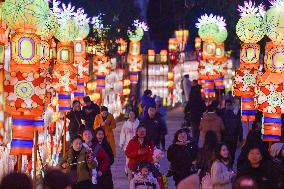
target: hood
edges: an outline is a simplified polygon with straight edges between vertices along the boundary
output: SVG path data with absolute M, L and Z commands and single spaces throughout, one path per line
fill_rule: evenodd
M 284 143 L 278 142 L 280 143 L 276 143 L 271 146 L 270 151 L 270 155 L 273 157 L 278 157 L 281 152 L 281 151 L 284 147 Z

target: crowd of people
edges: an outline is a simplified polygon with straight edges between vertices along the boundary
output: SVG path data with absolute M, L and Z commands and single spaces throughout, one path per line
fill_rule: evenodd
M 165 138 L 167 131 L 167 110 L 163 107 L 162 98 L 158 96 L 153 96 L 150 90 L 145 91 L 140 102 L 132 95 L 126 107 L 126 118 L 121 129 L 119 141 L 115 141 L 113 130 L 116 128 L 116 121 L 106 106 L 99 106 L 90 100 L 88 96 L 84 97 L 85 106 L 81 108 L 80 101 L 74 101 L 72 108 L 67 115 L 69 122 L 68 128 L 71 142 L 68 150 L 59 165 L 59 169 L 47 170 L 42 183 L 42 189 L 113 189 L 114 186 L 111 169 L 117 150 L 121 150 L 125 154 L 126 160 L 124 171 L 129 183 L 129 189 L 160 189 L 163 181 L 158 178 L 159 172 L 155 155 L 158 151 L 166 153 L 170 166 L 167 173 L 167 177 L 173 177 L 177 189 L 243 189 L 247 188 L 256 189 L 284 189 L 284 143 L 279 142 L 269 146 L 261 140 L 261 122 L 257 118 L 247 136 L 243 135 L 239 100 L 233 97 L 231 93 L 214 100 L 209 103 L 205 101 L 201 94 L 201 88 L 196 81 L 190 82 L 186 76 L 182 82 L 184 90 L 189 90 L 183 95 L 188 95 L 185 99 L 185 106 L 184 110 L 185 122 L 180 129 L 176 131 L 172 144 L 166 149 Z M 17 189 L 17 182 L 13 182 L 16 178 L 25 189 L 29 189 L 32 185 L 30 179 L 25 175 L 18 173 L 12 173 L 4 178 L 1 183 L 0 189 Z M 239 146 L 240 154 L 236 153 Z M 120 148 L 116 149 L 116 142 Z

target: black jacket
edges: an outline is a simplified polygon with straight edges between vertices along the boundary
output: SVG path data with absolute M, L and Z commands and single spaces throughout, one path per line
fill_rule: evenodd
M 272 162 L 273 166 L 273 170 L 275 170 L 278 174 L 279 172 L 279 176 L 277 182 L 278 184 L 278 188 L 281 189 L 279 188 L 283 189 L 284 187 L 284 157 L 279 157 L 281 158 L 273 158 Z
M 145 118 L 144 118 L 142 122 L 145 127 L 146 127 L 147 135 L 148 139 L 154 141 L 155 145 L 158 145 L 160 140 L 161 135 L 165 135 L 167 133 L 166 126 L 165 122 L 163 120 L 160 116 L 159 114 L 156 114 L 154 118 L 150 118 L 148 114 Z
M 81 111 L 75 111 L 71 110 L 71 111 L 67 113 L 67 119 L 71 120 L 70 121 L 69 125 L 68 130 L 73 133 L 78 134 L 79 130 L 82 125 L 82 121 L 81 120 L 83 117 L 83 112 Z
M 96 104 L 92 102 L 91 101 L 91 105 L 89 106 L 84 106 L 82 111 L 83 113 L 83 118 L 85 121 L 85 123 L 86 127 L 92 129 L 94 124 L 95 117 L 100 113 L 100 107 Z M 91 110 L 92 110 L 93 111 L 89 114 L 86 114 L 85 110 L 88 110 L 86 109 Z
M 236 115 L 234 113 L 232 110 L 226 110 L 223 115 L 222 117 L 225 128 L 223 135 L 224 136 L 223 138 L 225 142 L 233 142 L 237 143 L 239 138 L 241 141 L 242 137 L 242 123 L 240 118 Z
M 171 164 L 171 168 L 173 172 L 173 177 L 176 185 L 182 180 L 192 174 L 195 173 L 192 169 L 193 168 L 192 163 L 197 157 L 197 149 L 196 145 L 189 143 L 191 144 L 185 145 L 173 144 L 168 148 L 167 155 L 168 160 Z
M 237 174 L 237 178 L 244 176 L 249 176 L 253 178 L 257 183 L 259 189 L 278 189 L 277 182 L 278 174 L 273 168 L 271 161 L 263 161 L 258 168 L 255 168 L 251 167 L 250 163 L 248 162 L 245 163 L 239 167 L 238 166 Z

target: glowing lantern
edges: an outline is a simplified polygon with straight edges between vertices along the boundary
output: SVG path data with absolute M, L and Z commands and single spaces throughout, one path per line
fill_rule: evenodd
M 130 94 L 131 90 L 129 88 L 125 88 L 124 90 L 123 88 L 123 94 L 124 96 L 128 96 Z
M 200 37 L 196 37 L 195 40 L 195 48 L 197 51 L 201 50 L 201 47 L 202 41 Z
M 119 55 L 125 54 L 127 50 L 127 42 L 121 38 L 119 38 L 116 42 L 118 45 L 118 50 L 117 51 Z
M 212 41 L 208 42 L 204 42 L 203 45 L 203 56 L 202 54 L 203 59 L 215 58 L 214 57 L 214 56 L 216 52 L 216 43 L 215 43 Z
M 93 59 L 94 65 L 94 72 L 96 76 L 97 86 L 98 89 L 104 89 L 105 87 L 105 79 L 107 74 L 109 74 L 111 68 L 110 66 L 110 62 L 108 62 L 107 57 L 103 56 L 96 55 Z
M 214 80 L 204 80 L 204 83 L 202 87 L 203 89 L 204 94 L 206 98 L 210 98 L 215 96 L 214 84 Z
M 241 52 L 240 57 L 241 61 L 240 64 L 240 68 L 255 69 L 257 69 L 259 65 L 259 64 L 260 46 L 257 44 L 247 44 L 245 43 L 241 45 Z
M 162 50 L 160 51 L 161 61 L 160 59 L 161 63 L 166 63 L 167 61 L 167 50 Z
M 185 47 L 186 42 L 187 43 L 189 36 L 189 32 L 188 30 L 180 29 L 181 30 L 176 30 L 175 32 L 175 36 L 178 43 L 179 49 L 180 51 L 184 51 Z
M 130 40 L 129 53 L 129 54 L 127 58 L 127 62 L 129 66 L 130 78 L 131 83 L 136 84 L 138 83 L 138 74 L 142 69 L 142 57 L 140 54 L 140 41 L 143 37 L 144 33 L 144 31 L 148 31 L 148 27 L 145 22 L 141 22 L 138 20 L 134 20 L 133 26 L 136 28 L 133 30 L 128 30 L 128 33 L 127 33 Z
M 148 52 L 148 63 L 153 63 L 155 60 L 155 50 L 149 49 Z
M 17 132 L 13 132 L 13 137 L 11 147 L 11 153 L 16 154 L 31 154 L 33 143 L 33 133 L 36 128 L 35 119 L 43 114 L 45 102 L 45 78 L 40 73 L 41 44 L 40 37 L 35 34 L 39 34 L 41 30 L 41 25 L 44 21 L 49 13 L 49 9 L 47 1 L 39 0 L 30 1 L 26 0 L 21 1 L 13 0 L 8 0 L 3 3 L 2 11 L 4 19 L 8 26 L 10 28 L 16 31 L 11 37 L 12 44 L 11 51 L 12 55 L 12 59 L 10 63 L 10 71 L 5 75 L 4 90 L 7 95 L 6 98 L 6 112 L 12 115 L 13 119 L 19 119 L 25 121 L 30 120 L 29 125 L 30 129 L 27 127 L 20 127 L 20 132 L 25 133 L 26 136 L 17 134 Z M 19 128 L 14 120 L 12 124 L 12 129 Z
M 176 38 L 170 38 L 169 41 L 169 48 L 168 46 L 169 52 L 176 52 L 177 50 L 177 42 Z
M 220 90 L 221 90 L 225 89 L 224 82 L 224 78 L 222 77 L 217 77 L 219 78 L 215 79 L 215 89 Z
M 236 96 L 240 96 L 249 95 L 252 97 L 253 97 L 255 93 L 256 81 L 257 74 L 257 70 L 253 69 L 249 70 L 245 69 L 238 69 L 237 71 L 236 69 L 236 74 L 234 86 L 234 93 Z
M 123 82 L 123 86 L 125 87 L 130 85 L 130 83 L 131 83 L 129 79 L 125 79 Z
M 281 131 L 282 123 L 281 114 L 264 113 L 263 115 L 263 119 L 262 138 L 264 141 L 279 141 L 281 138 Z
M 254 97 L 250 95 L 246 95 L 248 96 L 242 96 L 241 101 L 241 107 L 242 121 L 254 121 L 255 119 L 255 113 L 256 113 L 254 101 Z

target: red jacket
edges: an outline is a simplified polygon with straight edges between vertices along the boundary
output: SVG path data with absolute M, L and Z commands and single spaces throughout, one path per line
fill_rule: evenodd
M 145 162 L 153 163 L 153 159 L 152 157 L 153 155 L 154 146 L 152 142 L 148 142 L 148 144 L 144 147 L 141 145 L 136 137 L 133 137 L 129 142 L 126 148 L 125 154 L 129 159 L 128 167 L 131 171 L 138 163 Z M 138 151 L 144 148 L 146 151 L 146 153 L 142 155 L 138 155 Z
M 101 147 L 98 152 L 96 156 L 97 162 L 98 160 L 98 170 L 102 172 L 103 173 L 105 173 L 110 167 L 110 159 L 109 157 L 102 147 Z M 95 148 L 96 144 L 94 144 L 91 147 L 93 151 Z

